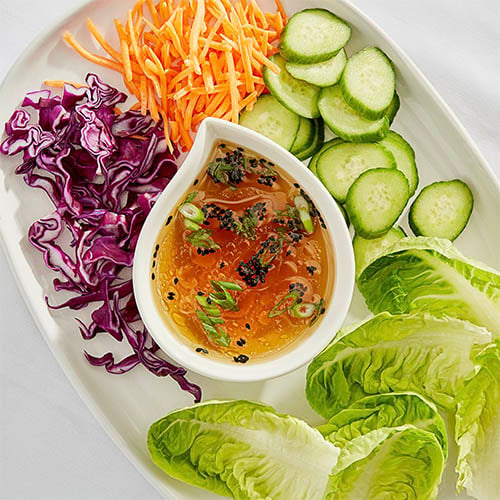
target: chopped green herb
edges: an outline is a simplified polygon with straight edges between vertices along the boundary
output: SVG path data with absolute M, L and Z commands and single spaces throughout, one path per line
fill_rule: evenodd
M 232 189 L 236 189 L 248 172 L 259 176 L 258 183 L 271 186 L 277 177 L 275 170 L 263 159 L 249 158 L 243 154 L 242 150 L 238 148 L 234 150 L 225 152 L 224 156 L 219 156 L 209 164 L 207 172 L 214 182 L 224 184 Z
M 185 217 L 183 221 L 185 228 L 191 231 L 197 231 L 203 228 L 200 225 L 193 221 Z
M 220 249 L 220 247 L 212 238 L 212 231 L 204 228 L 200 228 L 186 236 L 187 241 L 197 248 L 208 249 L 212 250 Z
M 200 310 L 199 309 L 196 313 L 201 322 L 204 329 L 208 336 L 216 343 L 225 347 L 228 347 L 230 344 L 230 339 L 226 332 L 221 328 L 215 325 L 223 323 L 222 319 L 213 317 Z
M 232 282 L 211 280 L 212 287 L 214 292 L 209 294 L 209 299 L 214 302 L 220 307 L 224 310 L 235 311 L 239 310 L 238 304 L 234 298 L 228 290 L 242 291 L 242 288 L 237 284 Z
M 278 301 L 268 314 L 268 318 L 272 318 L 282 314 L 292 309 L 296 305 L 301 303 L 299 301 L 303 294 L 304 293 L 297 290 L 293 290 L 282 298 L 280 301 Z
M 192 191 L 192 192 L 188 194 L 183 203 L 191 203 L 196 197 L 198 193 L 197 191 Z
M 243 291 L 242 287 L 236 283 L 228 281 L 221 281 L 211 280 L 211 284 L 214 290 L 216 291 L 220 291 L 225 289 L 230 290 L 239 291 Z
M 196 313 L 201 322 L 204 329 L 208 336 L 218 344 L 227 347 L 230 345 L 230 338 L 224 330 L 216 325 L 224 324 L 224 320 L 221 317 L 221 310 L 238 311 L 239 307 L 237 302 L 228 290 L 242 291 L 242 287 L 235 282 L 211 280 L 211 284 L 214 291 L 205 297 L 203 292 L 197 292 L 196 299 L 202 310 L 197 310 Z
M 256 236 L 256 229 L 258 222 L 264 220 L 267 209 L 265 203 L 259 202 L 245 210 L 243 216 L 238 217 L 238 220 L 234 220 L 232 229 L 235 233 L 248 239 L 255 240 Z
M 319 318 L 319 316 L 325 313 L 325 302 L 323 298 L 321 298 L 319 302 L 316 304 L 314 304 L 316 308 L 314 312 L 314 314 L 310 322 L 310 326 L 312 326 L 316 323 Z

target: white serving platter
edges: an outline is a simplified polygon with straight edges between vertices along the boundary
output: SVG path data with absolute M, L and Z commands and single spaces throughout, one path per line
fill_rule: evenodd
M 84 348 L 95 354 L 106 352 L 111 345 L 103 336 L 88 342 L 81 340 L 74 318 L 74 312 L 69 310 L 50 312 L 45 305 L 44 296 L 48 294 L 52 302 L 60 302 L 63 296 L 52 293 L 53 274 L 44 267 L 40 253 L 29 245 L 26 235 L 28 228 L 34 220 L 52 210 L 44 193 L 27 187 L 19 176 L 13 175 L 18 158 L 0 157 L 0 232 L 3 245 L 25 300 L 41 332 L 73 386 L 114 441 L 163 496 L 172 499 L 210 499 L 216 496 L 183 484 L 164 475 L 150 462 L 146 446 L 146 432 L 151 423 L 171 410 L 192 403 L 191 397 L 180 391 L 174 381 L 156 378 L 140 368 L 119 377 L 108 375 L 103 370 L 89 366 L 82 355 Z M 421 187 L 433 181 L 459 177 L 471 185 L 475 198 L 475 208 L 468 227 L 456 243 L 461 251 L 496 268 L 500 268 L 500 227 L 498 223 L 500 212 L 500 185 L 466 132 L 444 102 L 416 67 L 388 37 L 364 15 L 344 0 L 304 1 L 284 1 L 288 15 L 307 7 L 322 7 L 331 10 L 351 24 L 353 34 L 347 50 L 351 54 L 364 46 L 376 45 L 383 49 L 394 62 L 397 69 L 397 84 L 402 106 L 392 127 L 407 138 L 416 151 Z M 64 30 L 70 30 L 87 46 L 93 46 L 84 23 L 89 16 L 109 38 L 114 38 L 113 17 L 121 17 L 133 0 L 94 0 L 66 19 L 49 28 L 44 35 L 32 44 L 11 70 L 0 88 L 0 123 L 4 123 L 27 91 L 39 89 L 44 79 L 64 79 L 80 81 L 88 71 L 98 72 L 105 80 L 123 89 L 119 74 L 97 68 L 74 53 L 60 40 Z M 290 413 L 316 424 L 322 421 L 308 406 L 304 396 L 305 368 L 284 377 L 263 383 L 233 384 L 214 381 L 191 374 L 189 378 L 203 387 L 204 399 L 242 398 L 265 401 L 281 412 Z M 455 499 L 453 466 L 454 452 L 451 448 L 448 470 L 440 488 L 439 499 Z M 356 292 L 347 322 L 359 320 L 368 314 L 361 297 Z M 261 5 L 272 8 L 272 2 L 265 0 Z M 403 215 L 403 225 L 407 230 L 406 219 Z

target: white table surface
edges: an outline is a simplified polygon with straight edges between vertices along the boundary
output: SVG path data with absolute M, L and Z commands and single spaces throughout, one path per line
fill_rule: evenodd
M 11 272 L 0 249 L 0 499 L 145 499 L 158 499 L 158 495 L 111 441 L 84 405 L 65 377 L 34 324 L 17 288 Z M 357 5 L 375 20 L 416 63 L 458 116 L 496 173 L 500 178 L 500 3 L 496 0 L 353 0 Z M 81 0 L 0 0 L 0 81 L 19 55 L 42 29 L 73 9 Z

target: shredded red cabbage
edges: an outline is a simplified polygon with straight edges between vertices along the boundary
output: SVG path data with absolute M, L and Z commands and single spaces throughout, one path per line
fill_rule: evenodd
M 86 359 L 94 366 L 103 366 L 109 373 L 122 374 L 141 364 L 156 376 L 170 376 L 199 402 L 202 390 L 185 378 L 186 370 L 173 365 L 160 356 L 159 348 L 141 322 L 133 295 L 130 269 L 138 236 L 144 221 L 155 201 L 177 170 L 176 160 L 178 153 L 168 152 L 162 125 L 136 111 L 115 113 L 115 106 L 126 101 L 126 95 L 102 81 L 94 73 L 86 76 L 87 87 L 78 88 L 65 84 L 62 96 L 52 95 L 48 89 L 27 93 L 20 109 L 16 110 L 5 126 L 6 138 L 0 146 L 0 152 L 6 155 L 23 154 L 23 160 L 16 170 L 28 185 L 43 189 L 55 206 L 54 213 L 33 223 L 29 230 L 29 241 L 42 252 L 46 266 L 60 275 L 53 282 L 55 290 L 72 292 L 76 295 L 54 309 L 66 307 L 75 310 L 101 303 L 91 314 L 92 321 L 88 326 L 79 320 L 81 336 L 88 340 L 103 332 L 120 342 L 125 339 L 133 353 L 118 362 L 111 351 L 98 358 L 85 352 Z M 62 236 L 69 233 L 71 239 L 70 250 L 62 249 Z M 32 123 L 32 115 L 37 117 L 36 123 Z

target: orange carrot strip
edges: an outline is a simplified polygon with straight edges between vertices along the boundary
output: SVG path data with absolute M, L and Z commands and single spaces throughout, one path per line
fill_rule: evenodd
M 207 107 L 205 111 L 205 112 L 208 116 L 212 115 L 215 111 L 220 105 L 225 98 L 227 94 L 220 92 L 216 97 L 212 99 L 210 103 Z
M 225 53 L 228 70 L 229 81 L 230 85 L 230 90 L 231 106 L 233 114 L 232 119 L 233 123 L 238 123 L 238 100 L 239 102 L 238 84 L 235 75 L 234 60 L 231 51 L 227 50 Z
M 275 3 L 282 20 L 286 20 L 287 18 L 287 16 L 283 6 L 280 0 L 275 0 Z
M 214 87 L 214 83 L 212 75 L 210 72 L 210 65 L 208 61 L 204 61 L 202 64 L 202 73 L 204 85 L 206 92 L 210 92 L 213 91 Z
M 148 91 L 147 89 L 148 95 L 148 106 L 151 116 L 155 122 L 158 122 L 160 118 L 156 101 L 154 93 L 154 89 L 153 85 L 148 85 Z
M 205 40 L 205 44 L 200 54 L 199 59 L 200 61 L 204 61 L 208 52 L 210 44 L 217 33 L 222 23 L 224 18 L 224 14 L 221 14 L 217 19 L 214 25 L 211 29 L 206 39 Z
M 145 116 L 147 111 L 148 99 L 147 88 L 147 84 L 146 77 L 142 76 L 141 75 L 140 84 L 140 96 L 141 110 L 141 114 Z
M 269 25 L 262 11 L 258 5 L 255 0 L 250 0 L 251 5 L 257 19 L 259 19 L 261 23 L 263 28 L 268 28 Z
M 155 6 L 152 1 L 153 0 L 146 0 L 146 2 L 148 6 L 149 11 L 150 11 L 153 22 L 154 23 L 156 27 L 160 27 L 161 25 L 159 14 L 156 7 Z
M 189 101 L 184 114 L 184 126 L 186 130 L 191 130 L 192 126 L 192 117 L 198 98 L 197 96 L 193 96 Z
M 272 71 L 276 74 L 279 74 L 280 70 L 280 69 L 276 64 L 271 61 L 265 56 L 254 48 L 252 50 L 252 54 L 256 60 L 266 66 Z
M 174 46 L 182 58 L 182 59 L 186 59 L 187 55 L 183 49 L 182 46 L 181 42 L 178 35 L 170 21 L 167 21 L 164 25 L 166 30 L 167 30 L 171 37 Z
M 190 58 L 193 63 L 195 72 L 197 74 L 201 74 L 201 69 L 200 64 L 198 58 L 199 38 L 202 28 L 203 23 L 203 19 L 205 16 L 205 1 L 198 0 L 197 5 L 195 17 L 192 24 L 191 29 L 189 40 L 190 54 Z
M 126 40 L 122 39 L 120 44 L 121 46 L 121 55 L 124 72 L 126 80 L 130 82 L 133 80 L 132 68 L 130 59 L 129 48 Z
M 113 48 L 104 38 L 97 28 L 93 23 L 90 18 L 87 21 L 87 26 L 92 35 L 95 39 L 101 46 L 111 57 L 117 61 L 120 61 L 120 53 Z
M 241 62 L 244 70 L 246 90 L 248 92 L 253 92 L 255 88 L 254 83 L 251 78 L 252 72 L 251 62 L 247 44 L 245 43 L 245 39 L 240 34 L 239 39 L 239 43 L 240 51 L 242 58 Z
M 88 60 L 92 62 L 107 68 L 120 72 L 122 71 L 122 66 L 114 61 L 110 59 L 95 54 L 88 51 L 76 41 L 70 33 L 66 32 L 63 37 L 67 44 L 79 53 L 83 57 Z
M 62 88 L 67 84 L 72 86 L 76 88 L 82 88 L 87 87 L 88 89 L 88 85 L 74 82 L 65 80 L 45 80 L 43 83 L 44 85 L 56 88 Z

